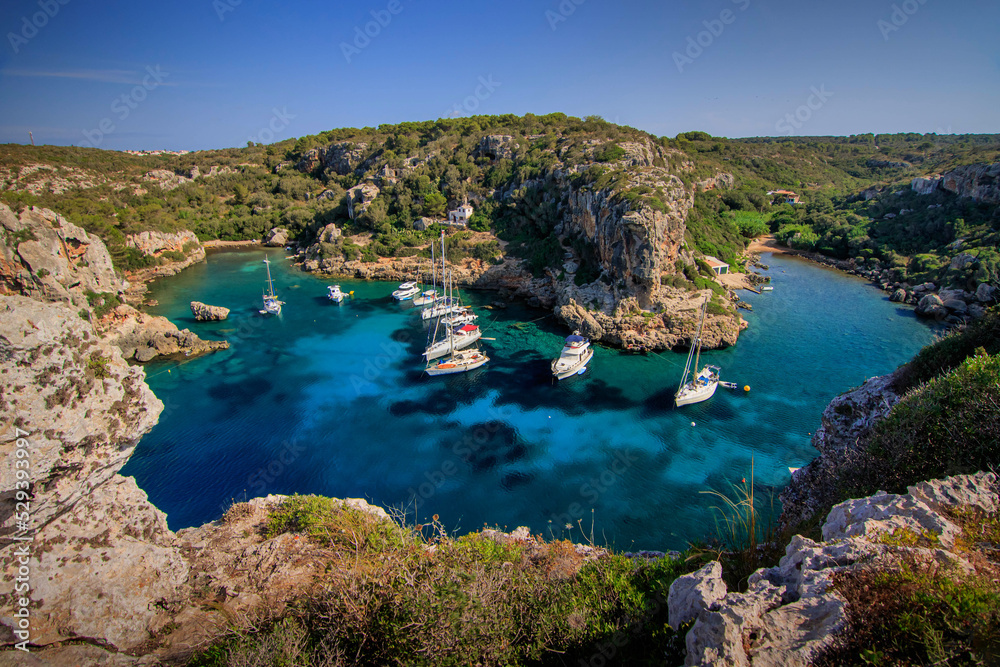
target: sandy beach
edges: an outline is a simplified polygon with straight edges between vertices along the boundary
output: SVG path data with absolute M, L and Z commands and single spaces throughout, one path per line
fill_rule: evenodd
M 251 246 L 260 245 L 260 240 L 244 240 L 234 241 L 210 240 L 201 244 L 205 248 L 217 248 L 230 247 Z

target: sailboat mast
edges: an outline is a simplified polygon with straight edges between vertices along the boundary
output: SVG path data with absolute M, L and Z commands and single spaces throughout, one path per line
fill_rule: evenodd
M 452 357 L 454 357 L 455 347 L 454 349 L 455 338 L 455 334 L 453 330 L 449 332 L 450 346 L 450 350 Z M 453 290 L 453 271 L 449 273 L 449 284 L 451 289 Z M 452 296 L 453 295 L 449 294 L 448 303 L 451 303 Z
M 694 371 L 697 376 L 700 359 L 701 335 L 706 313 L 708 300 L 707 297 L 705 302 L 703 305 L 701 317 L 697 333 L 696 341 L 697 349 L 695 357 L 695 362 Z

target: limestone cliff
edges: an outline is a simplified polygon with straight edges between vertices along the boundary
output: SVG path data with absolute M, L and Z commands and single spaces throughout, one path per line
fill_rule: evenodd
M 104 318 L 95 317 L 99 304 L 125 297 L 129 291 L 142 293 L 145 289 L 144 281 L 152 276 L 169 274 L 204 258 L 206 253 L 190 230 L 172 234 L 145 232 L 129 238 L 128 242 L 134 247 L 153 256 L 172 251 L 185 255 L 183 261 L 172 261 L 140 274 L 133 285 L 118 276 L 107 248 L 102 241 L 48 209 L 25 208 L 18 217 L 7 205 L 0 204 L 0 294 L 18 294 L 49 302 L 64 303 L 72 306 L 78 317 L 94 318 L 99 334 L 114 329 L 113 340 L 131 360 L 148 361 L 160 355 L 195 354 L 228 347 L 228 343 L 202 340 L 186 329 L 181 331 L 165 318 L 141 313 L 130 307 L 120 306 Z
M 622 155 L 612 166 L 625 175 L 612 186 L 600 187 L 579 176 L 588 166 L 554 167 L 544 175 L 521 183 L 500 185 L 493 191 L 492 200 L 507 205 L 532 207 L 518 202 L 527 190 L 543 192 L 541 205 L 553 209 L 556 220 L 551 233 L 565 252 L 561 266 L 549 266 L 542 276 L 534 276 L 509 255 L 494 264 L 465 259 L 456 269 L 456 284 L 500 291 L 500 299 L 521 298 L 536 306 L 551 308 L 570 329 L 579 329 L 594 340 L 633 349 L 654 350 L 689 345 L 698 326 L 692 312 L 712 293 L 686 291 L 663 285 L 664 279 L 674 276 L 682 267 L 694 265 L 696 256 L 685 247 L 685 220 L 694 203 L 694 192 L 665 166 L 672 155 L 669 150 L 646 140 L 619 144 Z M 425 271 L 420 261 L 409 258 L 384 259 L 374 263 L 343 260 L 336 251 L 324 252 L 324 244 L 336 243 L 341 231 L 328 224 L 299 256 L 305 270 L 345 274 L 363 278 L 411 280 Z M 311 172 L 321 164 L 341 175 L 345 166 L 357 165 L 363 147 L 342 143 L 309 152 L 299 168 Z M 708 317 L 705 346 L 720 347 L 735 344 L 741 329 L 747 326 L 732 307 Z M 522 148 L 512 136 L 489 135 L 481 139 L 475 154 L 489 160 L 509 158 Z M 349 190 L 347 201 L 353 215 L 379 195 L 379 188 L 367 181 Z M 731 174 L 720 174 L 697 185 L 700 189 L 732 187 L 734 180 Z
M 159 658 L 182 657 L 226 627 L 234 614 L 252 616 L 263 606 L 279 610 L 285 601 L 308 591 L 320 555 L 315 547 L 288 534 L 266 540 L 260 527 L 277 496 L 240 505 L 220 521 L 174 534 L 168 530 L 164 514 L 151 505 L 134 480 L 118 474 L 142 436 L 155 424 L 164 406 L 145 385 L 142 367 L 127 364 L 117 346 L 98 338 L 70 306 L 16 296 L 0 296 L 0 524 L 0 570 L 5 581 L 13 581 L 20 565 L 13 536 L 34 535 L 30 543 L 31 657 L 17 651 L 0 654 L 0 664 L 88 665 L 93 664 L 137 664 L 138 656 L 149 655 L 141 664 L 155 664 Z M 0 591 L 0 641 L 12 645 L 17 624 L 12 588 Z M 18 470 L 26 470 L 30 507 L 26 531 L 15 507 Z M 16 458 L 18 434 L 27 442 L 28 459 Z M 350 501 L 355 506 L 385 516 L 362 501 Z M 78 642 L 74 647 L 54 645 L 67 640 Z M 28 460 L 28 468 L 15 466 L 18 460 Z
M 863 570 L 895 571 L 908 557 L 960 578 L 965 573 L 989 570 L 961 539 L 961 528 L 953 518 L 953 511 L 973 509 L 992 514 L 1000 508 L 996 474 L 983 472 L 916 484 L 901 495 L 879 493 L 874 496 L 840 503 L 830 512 L 822 528 L 822 541 L 818 542 L 797 535 L 791 539 L 777 567 L 763 568 L 749 576 L 749 589 L 744 593 L 728 592 L 717 561 L 692 574 L 681 577 L 671 585 L 668 600 L 671 625 L 676 628 L 694 621 L 686 636 L 686 665 L 729 667 L 806 667 L 848 629 L 847 605 L 852 601 L 833 586 L 836 575 Z M 928 546 L 917 543 L 909 547 L 904 536 L 924 536 Z

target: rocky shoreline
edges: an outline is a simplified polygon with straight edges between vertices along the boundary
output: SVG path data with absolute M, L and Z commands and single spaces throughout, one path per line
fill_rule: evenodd
M 747 250 L 751 253 L 769 252 L 796 255 L 849 274 L 867 279 L 873 286 L 889 294 L 890 301 L 914 306 L 918 316 L 956 326 L 984 316 L 987 307 L 1000 301 L 1000 290 L 988 283 L 980 283 L 975 292 L 958 289 L 947 289 L 929 282 L 915 285 L 909 282 L 894 280 L 891 269 L 883 267 L 877 258 L 867 261 L 854 259 L 840 260 L 816 253 L 798 250 L 778 245 L 772 237 L 764 237 L 755 241 Z M 977 258 L 963 252 L 956 247 L 957 254 L 951 260 L 951 268 L 962 269 Z

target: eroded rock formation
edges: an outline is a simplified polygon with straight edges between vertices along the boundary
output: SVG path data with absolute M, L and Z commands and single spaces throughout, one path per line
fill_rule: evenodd
M 871 497 L 847 501 L 833 508 L 822 527 L 822 543 L 799 536 L 792 537 L 778 566 L 759 570 L 750 576 L 747 593 L 727 593 L 717 562 L 680 578 L 671 585 L 669 599 L 670 623 L 675 626 L 695 620 L 686 637 L 686 665 L 729 667 L 769 666 L 792 667 L 810 665 L 846 626 L 845 598 L 831 586 L 835 574 L 863 567 L 896 569 L 902 557 L 909 555 L 955 568 L 954 572 L 974 571 L 975 566 L 966 560 L 966 552 L 955 545 L 961 530 L 948 515 L 948 509 L 977 508 L 988 513 L 1000 507 L 996 474 L 984 472 L 919 483 L 900 495 L 881 493 Z M 893 538 L 901 533 L 912 535 L 934 535 L 937 547 L 901 546 Z

